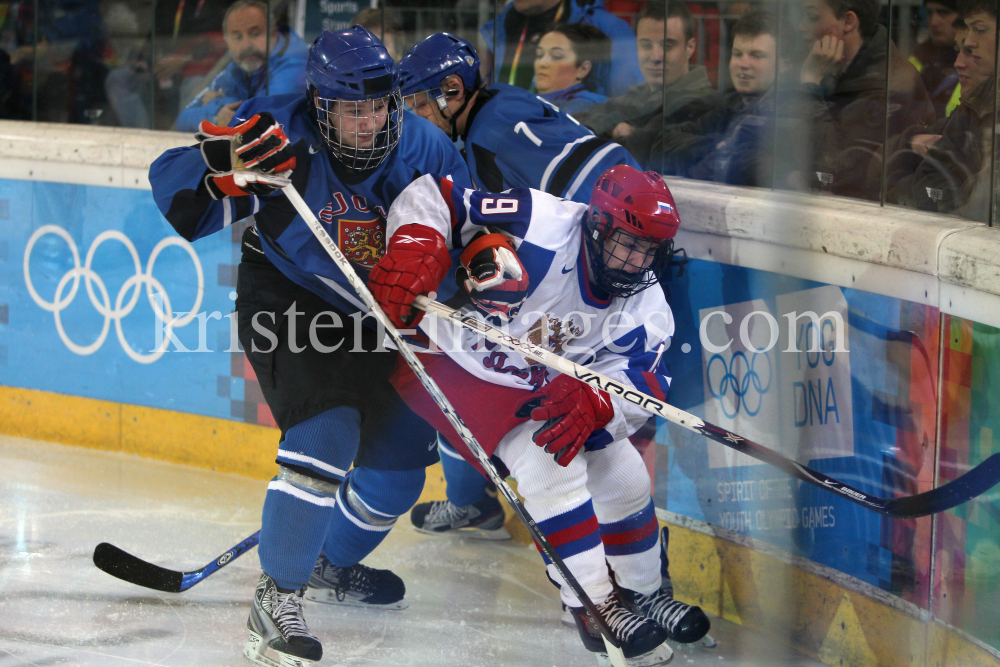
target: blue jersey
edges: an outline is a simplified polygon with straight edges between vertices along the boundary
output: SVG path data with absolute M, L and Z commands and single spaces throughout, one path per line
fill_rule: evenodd
M 498 84 L 480 91 L 469 117 L 465 142 L 466 157 L 473 181 L 478 188 L 490 192 L 500 192 L 517 187 L 528 187 L 580 203 L 588 204 L 594 182 L 605 171 L 615 165 L 625 164 L 642 169 L 629 152 L 618 144 L 596 136 L 587 128 L 546 100 L 514 86 Z
M 468 169 L 455 145 L 440 130 L 411 112 L 404 113 L 399 145 L 381 165 L 363 179 L 342 169 L 330 158 L 315 119 L 315 107 L 301 93 L 250 99 L 237 110 L 233 125 L 264 111 L 270 112 L 291 140 L 297 158 L 291 181 L 364 281 L 386 246 L 385 225 L 389 206 L 408 184 L 426 172 L 448 174 L 457 184 L 472 187 Z M 265 255 L 288 278 L 317 294 L 343 312 L 367 311 L 360 299 L 281 191 L 265 196 L 245 196 L 213 201 L 203 182 L 207 169 L 198 145 L 168 150 L 151 165 L 149 177 L 156 205 L 179 234 L 190 242 L 221 230 L 249 216 L 257 227 Z

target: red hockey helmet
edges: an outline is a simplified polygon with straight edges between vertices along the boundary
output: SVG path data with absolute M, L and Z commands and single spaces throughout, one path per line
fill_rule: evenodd
M 598 178 L 592 191 L 586 222 L 586 235 L 592 278 L 597 287 L 613 296 L 624 297 L 633 295 L 657 282 L 659 273 L 670 263 L 673 252 L 673 239 L 681 222 L 673 197 L 660 176 L 654 172 L 642 172 L 628 165 L 618 165 L 606 171 Z

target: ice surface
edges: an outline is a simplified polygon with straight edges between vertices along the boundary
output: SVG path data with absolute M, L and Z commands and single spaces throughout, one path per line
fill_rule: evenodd
M 255 549 L 184 593 L 172 594 L 143 589 L 113 578 L 92 566 L 93 547 L 105 540 L 151 562 L 180 571 L 198 569 L 257 529 L 266 482 L 108 453 L 0 436 L 0 665 L 71 665 L 113 667 L 152 665 L 213 667 L 247 665 L 241 655 L 249 603 L 260 571 Z M 597 660 L 582 647 L 576 632 L 561 625 L 558 593 L 546 579 L 537 552 L 522 545 L 427 536 L 415 532 L 405 517 L 365 564 L 394 569 L 406 582 L 410 607 L 405 611 L 383 612 L 305 603 L 309 627 L 323 642 L 325 655 L 319 667 L 340 665 L 466 667 L 508 666 L 529 667 L 593 667 Z M 820 664 L 728 622 L 713 618 L 712 634 L 719 642 L 717 649 L 675 645 L 675 666 L 813 667 Z

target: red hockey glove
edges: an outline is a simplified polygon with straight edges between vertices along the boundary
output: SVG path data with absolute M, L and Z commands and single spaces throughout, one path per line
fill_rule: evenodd
M 374 297 L 396 327 L 416 326 L 422 318 L 423 312 L 411 306 L 417 295 L 425 295 L 435 290 L 450 267 L 451 262 L 444 238 L 438 231 L 424 225 L 410 224 L 402 227 L 392 236 L 385 253 L 372 270 L 369 279 L 368 285 Z
M 464 250 L 460 257 L 461 265 L 457 271 L 457 279 L 469 295 L 476 306 L 487 315 L 496 317 L 502 324 L 512 321 L 526 298 L 529 282 L 527 271 L 517 256 L 512 241 L 502 234 L 480 232 Z
M 553 454 L 556 462 L 564 467 L 570 463 L 593 432 L 606 426 L 614 416 L 614 410 L 609 395 L 604 391 L 593 387 L 567 375 L 561 375 L 533 395 L 531 401 L 542 400 L 531 412 L 531 420 L 546 422 L 533 437 L 534 442 L 548 453 Z
M 287 136 L 269 113 L 265 112 L 255 116 L 235 127 L 219 127 L 207 121 L 202 121 L 196 134 L 204 160 L 211 171 L 205 178 L 205 184 L 214 199 L 222 199 L 232 196 L 259 195 L 268 194 L 280 187 L 255 176 L 253 172 L 276 175 L 287 178 L 295 167 L 296 159 Z

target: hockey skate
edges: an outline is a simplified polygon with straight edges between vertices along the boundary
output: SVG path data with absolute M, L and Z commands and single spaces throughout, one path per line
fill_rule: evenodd
M 388 610 L 401 610 L 408 607 L 408 602 L 404 600 L 405 586 L 402 580 L 389 570 L 379 570 L 359 564 L 348 567 L 337 567 L 321 553 L 316 563 L 305 592 L 305 599 L 326 604 L 352 606 Z
M 625 602 L 643 616 L 656 622 L 667 631 L 669 640 L 681 643 L 694 643 L 706 637 L 711 625 L 709 619 L 699 607 L 689 605 L 674 599 L 672 583 L 669 574 L 669 562 L 667 551 L 669 540 L 669 529 L 664 526 L 660 532 L 661 588 L 647 596 L 624 588 L 620 589 Z M 714 640 L 709 639 L 706 645 L 714 645 Z
M 448 533 L 477 539 L 494 540 L 509 540 L 511 536 L 504 526 L 505 515 L 494 488 L 488 488 L 484 498 L 471 505 L 458 507 L 446 500 L 417 504 L 411 511 L 411 521 L 418 532 L 435 535 Z
M 278 591 L 276 584 L 267 574 L 262 574 L 258 583 L 247 624 L 250 635 L 243 651 L 244 657 L 252 663 L 266 667 L 303 667 L 321 659 L 323 651 L 320 641 L 309 632 L 303 617 L 301 591 L 286 593 Z M 265 655 L 268 650 L 273 656 Z
M 646 618 L 654 621 L 667 631 L 669 640 L 680 643 L 694 643 L 705 637 L 710 628 L 710 621 L 700 607 L 688 605 L 673 598 L 671 593 L 662 588 L 648 596 L 626 589 L 621 589 L 624 600 L 640 614 Z
M 666 631 L 656 623 L 633 612 L 625 605 L 616 592 L 604 600 L 596 603 L 597 609 L 615 635 L 619 638 L 623 652 L 629 667 L 655 667 L 668 664 L 673 657 L 673 651 L 665 642 L 667 635 Z M 597 654 L 597 663 L 599 667 L 611 667 L 611 663 L 606 651 L 603 638 L 593 617 L 582 607 L 569 607 L 584 645 L 588 650 Z

